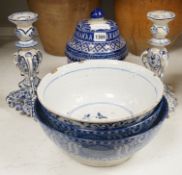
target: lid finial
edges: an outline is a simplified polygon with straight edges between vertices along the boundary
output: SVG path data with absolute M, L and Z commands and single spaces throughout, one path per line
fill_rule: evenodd
M 104 18 L 104 13 L 102 9 L 101 8 L 97 8 L 92 11 L 90 16 L 92 17 L 90 18 L 96 19 L 100 18 Z

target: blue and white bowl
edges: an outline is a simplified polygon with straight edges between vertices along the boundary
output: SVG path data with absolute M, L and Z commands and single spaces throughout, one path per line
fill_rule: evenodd
M 58 131 L 69 136 L 72 136 L 82 138 L 99 140 L 102 139 L 119 139 L 134 135 L 135 134 L 139 133 L 146 130 L 150 128 L 156 120 L 166 102 L 166 98 L 163 98 L 161 102 L 157 106 L 151 114 L 150 114 L 138 121 L 137 120 L 132 122 L 125 125 L 124 124 L 119 127 L 118 123 L 113 123 L 113 127 L 107 127 L 107 123 L 106 122 L 105 127 L 103 123 L 103 127 L 96 125 L 96 126 L 91 128 L 88 126 L 84 127 L 84 128 L 79 125 L 74 124 L 66 121 L 60 120 L 53 114 L 43 107 L 38 100 L 35 103 L 35 107 L 37 112 L 39 116 L 46 118 L 46 119 L 50 126 L 51 126 Z
M 98 8 L 91 12 L 91 19 L 87 20 L 80 21 L 76 27 L 75 32 L 73 37 L 67 44 L 65 52 L 68 58 L 68 62 L 81 61 L 89 59 L 108 59 L 123 60 L 126 56 L 128 53 L 128 51 L 125 40 L 120 36 L 119 30 L 117 24 L 113 21 L 104 19 L 104 16 L 102 10 Z
M 162 81 L 152 72 L 141 66 L 135 64 L 113 60 L 92 60 L 88 61 L 71 63 L 58 68 L 56 72 L 47 74 L 42 80 L 39 85 L 37 91 L 38 98 L 41 104 L 50 112 L 56 115 L 56 118 L 62 121 L 70 123 L 72 125 L 77 125 L 81 128 L 91 128 L 102 129 L 122 127 L 124 125 L 140 120 L 153 112 L 155 108 L 160 102 L 164 93 L 164 87 Z
M 159 129 L 164 120 L 168 113 L 168 106 L 166 100 L 164 100 L 164 104 L 161 109 L 160 113 L 154 123 L 149 129 L 134 135 L 127 137 L 119 139 L 114 139 L 106 140 L 102 139 L 98 140 L 92 139 L 86 139 L 70 136 L 65 133 L 60 132 L 53 128 L 48 121 L 46 116 L 42 115 L 41 114 L 38 106 L 35 106 L 35 110 L 37 118 L 45 132 L 55 143 L 69 155 L 80 162 L 88 165 L 95 166 L 110 166 L 119 164 L 131 157 L 133 154 L 145 146 L 153 137 Z

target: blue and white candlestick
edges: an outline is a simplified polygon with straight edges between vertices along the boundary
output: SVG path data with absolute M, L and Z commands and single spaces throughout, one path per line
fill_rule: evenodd
M 158 76 L 162 79 L 163 78 L 165 69 L 168 64 L 169 54 L 167 48 L 166 50 L 166 46 L 170 44 L 171 42 L 170 40 L 166 38 L 167 34 L 169 33 L 169 29 L 168 24 L 171 21 L 175 18 L 175 13 L 174 13 L 170 11 L 159 10 L 155 11 L 152 11 L 147 13 L 147 18 L 153 22 L 153 24 L 151 28 L 151 31 L 153 38 L 149 40 L 149 44 L 151 45 L 151 48 L 149 48 L 143 52 L 141 56 L 142 58 L 143 63 L 145 67 L 151 70 Z M 168 85 L 165 85 L 165 96 L 168 102 L 170 111 L 174 111 L 176 106 L 177 106 L 177 99 L 171 89 Z
M 39 43 L 32 38 L 35 34 L 35 28 L 33 27 L 33 23 L 38 20 L 38 16 L 36 13 L 30 12 L 16 12 L 18 13 L 14 13 L 8 17 L 9 21 L 15 24 L 16 26 L 16 36 L 20 39 L 15 44 L 18 49 L 16 53 L 14 55 L 15 59 L 15 63 L 19 69 L 21 73 L 21 75 L 25 78 L 18 84 L 19 86 L 19 90 L 14 91 L 9 94 L 6 99 L 10 107 L 14 107 L 17 110 L 29 116 L 33 116 L 33 107 L 34 101 L 36 97 L 36 89 L 40 81 L 41 80 L 37 77 L 38 71 L 38 67 L 42 59 L 42 55 L 40 51 L 34 47 Z

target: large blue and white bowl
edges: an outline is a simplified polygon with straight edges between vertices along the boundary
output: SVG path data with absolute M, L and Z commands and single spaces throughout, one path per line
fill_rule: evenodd
M 72 125 L 76 125 L 81 128 L 95 128 L 99 130 L 103 128 L 107 129 L 121 127 L 142 119 L 153 112 L 156 107 L 160 102 L 164 93 L 164 86 L 160 79 L 152 72 L 141 66 L 135 64 L 113 60 L 89 60 L 91 61 L 78 62 L 72 63 L 58 68 L 54 73 L 50 73 L 45 76 L 40 83 L 37 90 L 38 99 L 42 105 L 50 112 L 54 114 L 56 118 Z
M 114 139 L 106 140 L 102 139 L 98 140 L 92 139 L 85 139 L 77 137 L 70 136 L 65 133 L 56 130 L 50 125 L 49 121 L 46 116 L 41 114 L 39 106 L 35 105 L 35 112 L 39 122 L 47 135 L 63 150 L 69 155 L 80 162 L 88 165 L 95 166 L 110 166 L 119 164 L 131 157 L 133 154 L 145 146 L 156 134 L 168 113 L 168 106 L 166 100 L 164 100 L 164 104 L 157 118 L 153 124 L 149 129 L 134 135 L 127 137 L 119 139 Z
M 144 131 L 150 128 L 156 120 L 166 102 L 166 98 L 163 98 L 160 103 L 156 107 L 153 112 L 147 115 L 139 121 L 137 120 L 127 124 L 126 122 L 124 126 L 124 124 L 120 126 L 119 127 L 118 123 L 113 123 L 113 127 L 108 127 L 106 122 L 105 126 L 103 123 L 103 127 L 98 127 L 97 124 L 94 128 L 92 124 L 91 126 L 93 127 L 85 126 L 84 128 L 79 125 L 74 124 L 66 121 L 60 120 L 53 114 L 43 107 L 40 102 L 36 99 L 35 105 L 39 113 L 39 115 L 43 116 L 47 121 L 51 127 L 60 132 L 68 135 L 71 136 L 82 138 L 99 140 L 102 139 L 119 139 L 134 135 Z
M 80 21 L 76 27 L 74 35 L 72 39 L 67 43 L 65 53 L 68 58 L 68 62 L 83 61 L 83 60 L 92 59 L 108 59 L 123 60 L 126 56 L 128 53 L 128 51 L 125 40 L 120 36 L 120 33 L 117 24 L 113 21 L 104 19 L 104 16 L 102 10 L 97 8 L 98 9 L 93 10 L 91 14 L 91 19 L 87 20 L 84 20 Z

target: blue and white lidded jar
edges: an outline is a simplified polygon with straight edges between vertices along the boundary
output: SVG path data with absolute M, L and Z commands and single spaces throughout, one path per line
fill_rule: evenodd
M 65 53 L 68 58 L 68 62 L 81 61 L 89 59 L 109 59 L 122 60 L 127 56 L 128 52 L 128 51 L 125 40 L 120 36 L 119 30 L 117 25 L 114 21 L 105 19 L 102 10 L 98 8 L 97 8 L 91 12 L 91 18 L 87 20 L 84 20 L 80 21 L 76 27 L 74 35 L 72 39 L 67 43 Z

